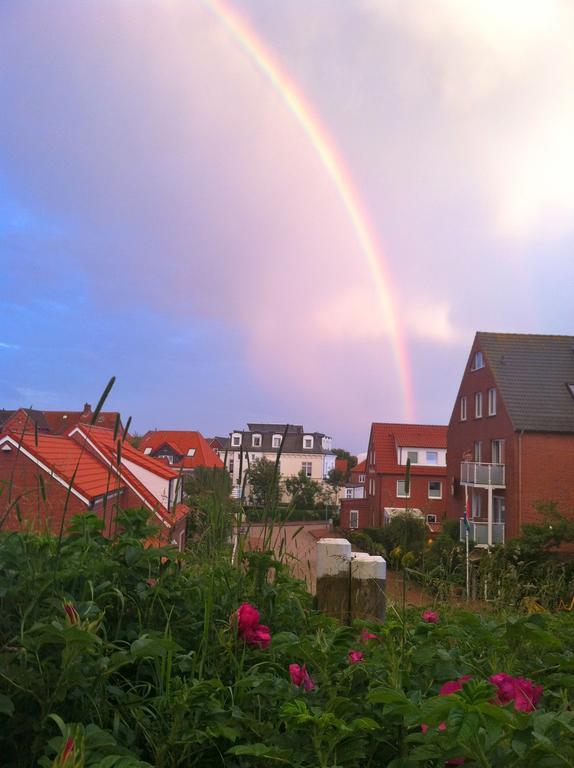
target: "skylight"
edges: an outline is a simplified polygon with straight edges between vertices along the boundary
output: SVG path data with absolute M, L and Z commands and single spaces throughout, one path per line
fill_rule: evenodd
M 188 458 L 189 457 L 193 457 L 196 451 L 196 449 L 194 448 L 190 448 L 187 453 Z

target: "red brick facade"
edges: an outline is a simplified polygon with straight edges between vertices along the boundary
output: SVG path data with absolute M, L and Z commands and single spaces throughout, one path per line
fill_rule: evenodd
M 401 449 L 418 449 L 422 460 L 427 450 L 443 455 L 446 448 L 446 427 L 419 425 L 376 424 L 372 426 L 366 463 L 365 498 L 358 500 L 342 500 L 340 523 L 341 529 L 379 527 L 385 525 L 385 509 L 419 509 L 424 516 L 435 515 L 438 522 L 445 516 L 447 494 L 446 467 L 438 465 L 412 464 L 409 498 L 397 494 L 397 485 L 405 481 L 406 457 L 400 454 Z M 432 497 L 428 483 L 440 484 L 440 498 Z M 357 526 L 351 518 L 353 512 L 357 512 Z
M 540 521 L 541 517 L 535 505 L 555 500 L 562 512 L 574 511 L 574 435 L 515 430 L 486 354 L 482 357 L 483 367 L 473 371 L 474 355 L 481 350 L 478 338 L 474 342 L 462 379 L 449 424 L 447 438 L 448 447 L 447 458 L 448 493 L 447 516 L 451 519 L 461 518 L 464 513 L 466 489 L 461 482 L 461 462 L 468 459 L 485 463 L 499 463 L 504 465 L 505 487 L 492 489 L 493 507 L 504 506 L 504 540 L 518 536 L 522 524 Z M 486 523 L 488 512 L 488 489 L 468 487 L 471 500 L 473 496 L 481 497 L 474 509 L 481 512 L 475 521 Z M 489 414 L 489 390 L 496 390 L 496 414 Z M 477 417 L 475 411 L 475 393 L 482 393 L 482 415 Z M 502 441 L 502 456 L 497 456 L 492 441 Z M 466 396 L 466 419 L 461 418 L 461 400 Z M 476 442 L 481 444 L 480 458 L 476 454 Z

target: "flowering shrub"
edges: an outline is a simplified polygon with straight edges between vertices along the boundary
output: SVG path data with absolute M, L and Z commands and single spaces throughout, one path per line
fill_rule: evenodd
M 146 527 L 133 512 L 113 542 L 103 540 L 97 520 L 85 515 L 81 530 L 63 540 L 59 556 L 55 540 L 23 534 L 0 535 L 0 753 L 3 765 L 19 768 L 62 766 L 69 768 L 199 768 L 224 765 L 231 768 L 289 765 L 298 768 L 420 768 L 453 765 L 511 767 L 574 765 L 574 615 L 495 616 L 442 608 L 440 621 L 421 621 L 420 610 L 403 612 L 390 605 L 385 624 L 344 626 L 315 612 L 301 584 L 289 578 L 271 555 L 260 554 L 232 565 L 228 556 L 202 560 L 170 550 L 144 546 Z
M 289 665 L 289 671 L 291 682 L 298 687 L 303 687 L 305 691 L 311 691 L 315 686 L 314 682 L 308 672 L 305 665 L 300 666 L 300 665 L 294 663 Z
M 439 621 L 439 614 L 435 611 L 431 610 L 427 610 L 423 612 L 421 617 L 424 622 L 429 623 L 437 624 Z

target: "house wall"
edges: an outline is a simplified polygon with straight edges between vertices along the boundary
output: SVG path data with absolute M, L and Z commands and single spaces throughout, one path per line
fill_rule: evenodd
M 168 493 L 169 481 L 166 479 L 157 475 L 135 463 L 122 457 L 122 465 L 125 465 L 128 470 L 144 484 L 149 491 L 153 494 L 155 498 L 167 508 L 168 506 Z M 175 480 L 173 484 L 175 489 Z
M 0 450 L 0 484 L 4 489 L 0 497 L 0 521 L 4 518 L 10 505 L 9 494 L 12 501 L 19 496 L 18 511 L 14 506 L 8 514 L 2 526 L 2 530 L 21 530 L 26 527 L 36 531 L 59 533 L 65 513 L 65 523 L 75 515 L 92 511 L 102 519 L 104 515 L 104 506 L 102 500 L 96 503 L 93 510 L 74 494 L 70 493 L 67 504 L 68 489 L 57 480 L 22 453 L 13 448 L 10 452 Z M 113 527 L 114 507 L 119 503 L 122 509 L 141 506 L 139 499 L 129 492 L 124 491 L 118 496 L 109 497 L 106 506 L 107 523 L 105 532 L 108 536 Z M 43 477 L 46 500 L 42 496 L 39 477 Z
M 522 462 L 520 482 L 521 486 L 520 502 L 516 516 L 518 524 L 539 522 L 543 517 L 536 508 L 536 503 L 553 501 L 557 503 L 559 511 L 574 517 L 574 434 L 549 434 L 525 433 L 521 439 L 521 449 Z
M 351 511 L 358 511 L 358 523 L 357 530 L 369 527 L 373 527 L 371 521 L 372 515 L 370 507 L 367 499 L 361 499 L 347 500 L 343 499 L 341 502 L 339 527 L 343 530 L 350 530 L 350 515 Z
M 497 400 L 496 415 L 488 417 L 488 389 L 496 386 L 494 378 L 485 357 L 485 367 L 476 371 L 471 370 L 475 352 L 480 348 L 475 340 L 468 359 L 453 409 L 447 432 L 447 479 L 448 489 L 446 499 L 447 518 L 452 519 L 460 518 L 464 514 L 465 504 L 465 487 L 460 484 L 460 465 L 467 451 L 473 454 L 475 441 L 482 441 L 481 462 L 492 463 L 491 440 L 503 439 L 506 490 L 496 489 L 495 493 L 505 497 L 506 511 L 506 523 L 505 534 L 506 538 L 516 535 L 519 529 L 518 518 L 518 492 L 516 464 L 517 460 L 517 439 L 501 395 L 497 389 Z M 474 394 L 479 391 L 483 393 L 483 416 L 477 419 L 474 414 Z M 482 498 L 482 520 L 486 521 L 487 499 L 487 490 L 474 489 Z M 460 420 L 460 401 L 463 396 L 467 397 L 467 421 Z

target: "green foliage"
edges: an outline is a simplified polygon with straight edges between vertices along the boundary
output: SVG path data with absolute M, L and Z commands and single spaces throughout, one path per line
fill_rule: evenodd
M 296 476 L 287 478 L 284 483 L 286 492 L 292 497 L 292 503 L 296 509 L 313 509 L 322 493 L 322 487 L 320 483 L 307 476 L 304 470 L 301 470 Z
M 332 452 L 336 455 L 337 459 L 341 459 L 347 461 L 349 473 L 356 466 L 358 462 L 357 456 L 353 455 L 348 451 L 344 449 L 339 448 L 335 448 Z
M 3 765 L 16 768 L 63 765 L 105 768 L 208 768 L 218 766 L 234 768 L 280 765 L 307 768 L 441 767 L 446 761 L 464 758 L 469 766 L 561 766 L 574 764 L 574 614 L 496 617 L 444 609 L 437 624 L 422 622 L 419 611 L 398 612 L 390 605 L 386 622 L 342 626 L 311 609 L 311 598 L 269 551 L 240 555 L 232 566 L 229 550 L 180 554 L 174 548 L 146 546 L 151 530 L 144 511 L 126 512 L 113 541 L 102 538 L 100 520 L 90 515 L 75 519 L 58 552 L 58 539 L 24 533 L 0 534 L 0 753 Z M 543 697 L 532 713 L 497 704 L 490 676 L 502 671 L 544 685 Z M 273 638 L 266 650 L 243 643 L 230 616 L 245 601 L 256 605 Z M 306 665 L 315 687 L 307 692 L 290 682 L 289 664 Z M 451 695 L 439 695 L 442 684 L 467 674 L 472 679 Z M 348 651 L 362 650 L 364 659 L 350 666 Z M 360 640 L 363 627 L 377 638 Z
M 249 485 L 251 489 L 251 504 L 259 507 L 263 507 L 270 511 L 277 505 L 281 496 L 281 485 L 279 473 L 275 462 L 270 461 L 264 457 L 251 463 L 247 474 Z

